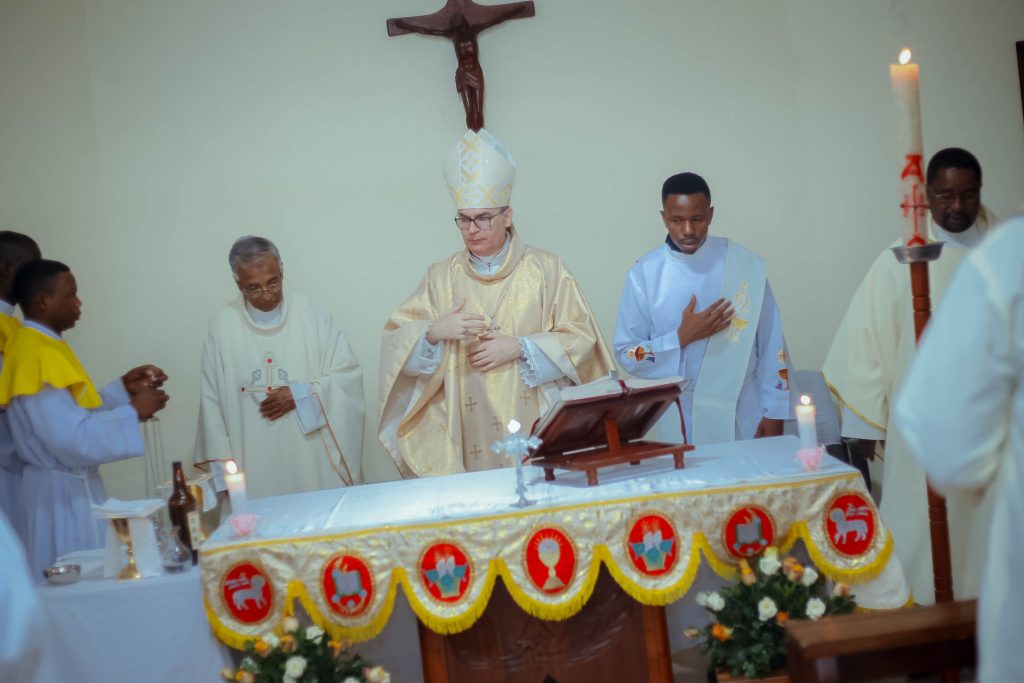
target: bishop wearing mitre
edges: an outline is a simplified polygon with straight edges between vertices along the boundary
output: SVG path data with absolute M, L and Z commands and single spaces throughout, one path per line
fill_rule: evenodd
M 505 434 L 506 425 L 512 418 L 529 427 L 558 396 L 559 387 L 589 382 L 608 374 L 614 366 L 593 314 L 577 282 L 558 255 L 526 244 L 515 228 L 510 200 L 517 167 L 509 151 L 486 130 L 466 132 L 449 154 L 443 171 L 457 211 L 454 221 L 465 247 L 443 261 L 432 264 L 417 289 L 392 314 L 381 335 L 379 440 L 391 454 L 403 476 L 428 476 L 494 468 L 512 464 L 490 450 L 491 445 Z

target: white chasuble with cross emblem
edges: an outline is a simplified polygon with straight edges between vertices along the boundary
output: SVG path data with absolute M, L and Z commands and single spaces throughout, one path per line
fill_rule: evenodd
M 505 435 L 505 424 L 512 418 L 529 428 L 548 405 L 547 394 L 558 384 L 581 384 L 607 375 L 614 366 L 593 315 L 577 283 L 558 256 L 526 245 L 512 230 L 508 253 L 501 267 L 492 275 L 480 275 L 472 266 L 465 250 L 431 266 L 417 290 L 391 315 L 382 335 L 380 371 L 380 441 L 392 456 L 404 476 L 432 476 L 511 465 L 491 450 L 491 445 Z M 466 301 L 463 312 L 480 314 L 503 335 L 528 338 L 562 372 L 563 378 L 530 389 L 522 378 L 518 360 L 483 373 L 472 369 L 467 356 L 478 341 L 443 341 L 442 359 L 435 373 L 413 377 L 401 371 L 431 322 L 462 300 Z
M 340 472 L 360 483 L 364 408 L 361 369 L 338 322 L 325 308 L 301 294 L 287 294 L 276 320 L 260 322 L 240 297 L 213 317 L 203 352 L 199 424 L 197 429 L 196 460 L 234 458 L 246 473 L 248 493 L 254 498 L 344 486 Z M 272 391 L 290 386 L 297 408 L 272 422 L 260 414 L 260 404 Z
M 899 263 L 887 247 L 876 258 L 852 298 L 823 365 L 824 378 L 843 411 L 842 436 L 884 441 L 884 463 L 878 459 L 872 464 L 873 480 L 881 479 L 881 500 L 878 511 L 894 537 L 895 549 L 910 581 L 915 601 L 921 604 L 935 604 L 925 477 L 924 471 L 911 455 L 899 429 L 890 425 L 890 407 L 916 352 L 916 346 L 909 267 Z M 947 498 L 948 519 L 955 598 L 959 599 L 976 598 L 979 593 L 990 506 L 972 494 L 954 493 Z M 940 258 L 928 265 L 933 310 L 939 304 L 947 286 L 964 257 L 999 221 L 983 206 L 973 226 L 956 236 L 930 223 L 928 239 L 946 242 Z M 958 368 L 945 368 L 941 371 L 957 373 Z

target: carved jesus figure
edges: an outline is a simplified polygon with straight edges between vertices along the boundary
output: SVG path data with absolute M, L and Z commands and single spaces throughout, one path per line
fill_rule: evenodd
M 462 99 L 466 115 L 466 125 L 470 130 L 479 131 L 484 125 L 483 109 L 484 103 L 484 75 L 479 60 L 478 34 L 482 31 L 507 20 L 535 16 L 533 1 L 509 3 L 491 6 L 481 6 L 470 0 L 449 0 L 442 9 L 430 15 L 389 19 L 387 23 L 389 36 L 413 33 L 446 37 L 452 41 L 458 62 L 455 77 L 456 89 Z

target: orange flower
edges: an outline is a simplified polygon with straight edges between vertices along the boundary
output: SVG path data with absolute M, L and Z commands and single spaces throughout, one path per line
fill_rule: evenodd
M 255 652 L 260 656 L 264 656 L 272 649 L 271 646 L 261 639 L 256 641 L 254 648 Z
M 781 626 L 785 626 L 789 619 L 787 612 L 781 611 L 777 613 L 776 618 L 777 623 Z
M 712 636 L 717 639 L 724 642 L 726 640 L 730 638 L 733 631 L 734 630 L 721 624 L 716 623 L 712 629 Z
M 296 647 L 296 643 L 295 638 L 291 635 L 286 635 L 281 638 L 280 643 L 280 647 L 281 651 L 286 653 L 293 652 Z
M 835 584 L 833 590 L 833 595 L 840 597 L 849 597 L 850 593 L 850 587 L 845 583 L 840 582 Z
M 795 560 L 787 566 L 784 562 L 784 569 L 786 577 L 793 582 L 798 582 L 801 578 L 804 572 L 804 567 Z
M 251 672 L 239 670 L 236 675 L 235 680 L 239 683 L 254 683 L 255 678 Z

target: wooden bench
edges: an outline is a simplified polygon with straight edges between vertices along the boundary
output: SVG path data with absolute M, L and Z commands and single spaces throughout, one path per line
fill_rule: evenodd
M 792 683 L 830 683 L 874 680 L 886 676 L 947 670 L 954 671 L 976 664 L 975 638 L 977 613 L 977 601 L 961 601 L 926 607 L 825 618 L 815 621 L 794 621 L 787 624 L 786 635 L 789 674 Z

